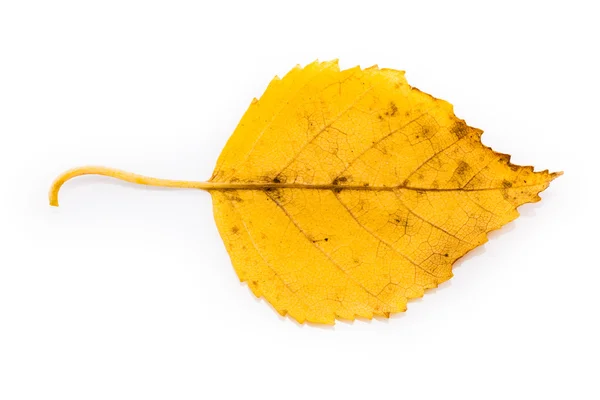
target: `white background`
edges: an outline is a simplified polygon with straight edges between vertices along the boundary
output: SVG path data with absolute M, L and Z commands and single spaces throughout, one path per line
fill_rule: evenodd
M 593 1 L 493 2 L 423 1 L 246 1 L 6 1 L 0 3 L 0 399 L 238 399 L 361 398 L 428 399 L 598 398 L 600 274 L 597 166 L 599 111 L 598 13 Z M 210 176 L 218 154 L 253 97 L 260 96 L 272 77 L 317 59 L 339 58 L 342 67 L 378 65 L 405 70 L 410 84 L 453 103 L 458 116 L 485 130 L 483 142 L 499 151 L 512 154 L 514 163 L 566 171 L 542 196 L 543 202 L 522 207 L 520 218 L 492 235 L 490 242 L 457 262 L 454 279 L 409 305 L 408 312 L 389 319 L 336 324 L 334 328 L 303 326 L 281 317 L 237 280 L 213 221 L 210 196 L 201 191 L 159 190 L 118 183 L 107 178 L 81 177 L 64 185 L 59 209 L 47 206 L 46 191 L 55 176 L 73 166 L 98 164 L 171 179 L 205 180 Z

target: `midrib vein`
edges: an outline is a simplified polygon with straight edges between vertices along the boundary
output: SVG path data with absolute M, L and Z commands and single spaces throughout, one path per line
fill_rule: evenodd
M 387 186 L 355 185 L 331 184 L 312 184 L 290 183 L 275 183 L 247 182 L 243 183 L 239 182 L 202 182 L 201 188 L 199 184 L 197 188 L 209 191 L 230 190 L 258 190 L 262 191 L 266 190 L 289 189 L 318 190 L 344 191 L 348 190 L 355 191 L 384 191 L 407 190 L 423 192 L 470 192 L 500 190 L 510 190 L 538 186 L 542 185 L 543 183 L 529 185 L 513 186 L 509 188 L 502 187 L 486 188 L 474 188 L 470 189 L 458 188 L 437 188 L 417 187 L 401 185 Z

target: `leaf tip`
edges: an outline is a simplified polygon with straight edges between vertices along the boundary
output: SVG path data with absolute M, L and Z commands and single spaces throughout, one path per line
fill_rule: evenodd
M 553 180 L 559 177 L 560 176 L 561 176 L 565 173 L 562 171 L 556 171 L 558 172 L 554 172 L 550 174 L 551 180 Z

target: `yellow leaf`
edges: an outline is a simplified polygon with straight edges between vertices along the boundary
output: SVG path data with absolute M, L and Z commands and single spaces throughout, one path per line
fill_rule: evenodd
M 373 67 L 362 70 L 358 67 L 341 71 L 335 61 L 293 68 L 283 79 L 275 78 L 259 100 L 254 100 L 222 152 L 210 182 L 185 182 L 158 180 L 102 168 L 70 171 L 58 179 L 53 188 L 50 201 L 56 203 L 58 188 L 69 178 L 86 173 L 100 173 L 139 183 L 206 189 L 212 194 L 216 223 L 240 280 L 247 283 L 256 296 L 263 296 L 282 315 L 288 315 L 300 322 L 332 323 L 337 319 L 369 318 L 405 311 L 408 300 L 422 296 L 426 289 L 435 287 L 452 277 L 452 265 L 459 257 L 488 240 L 486 234 L 516 218 L 519 204 L 540 201 L 539 195 L 559 173 L 534 172 L 532 167 L 511 165 L 509 156 L 495 152 L 481 143 L 481 130 L 470 127 L 453 113 L 452 105 L 409 86 L 402 71 Z

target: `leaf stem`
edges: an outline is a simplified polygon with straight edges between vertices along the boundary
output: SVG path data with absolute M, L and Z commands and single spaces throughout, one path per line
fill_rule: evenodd
M 116 169 L 98 166 L 85 166 L 72 169 L 65 172 L 56 178 L 51 187 L 49 193 L 49 202 L 51 206 L 58 206 L 58 194 L 62 185 L 69 180 L 78 176 L 85 175 L 99 175 L 106 176 L 132 183 L 153 186 L 175 188 L 180 188 L 201 189 L 206 190 L 214 186 L 210 183 L 204 182 L 173 180 L 154 178 L 136 174 Z

